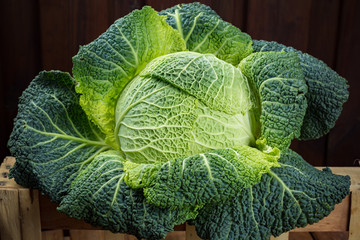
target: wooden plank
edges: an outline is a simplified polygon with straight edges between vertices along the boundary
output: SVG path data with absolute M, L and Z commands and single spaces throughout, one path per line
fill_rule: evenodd
M 124 240 L 138 240 L 135 236 L 131 235 L 129 235 L 125 234 L 124 236 Z
M 201 240 L 201 238 L 197 236 L 196 230 L 194 225 L 192 225 L 186 224 L 186 236 L 185 240 Z
M 275 237 L 271 236 L 270 239 L 271 240 L 288 240 L 289 238 L 289 232 L 287 232 L 280 235 L 281 236 Z
M 104 240 L 104 231 L 102 230 L 79 230 L 73 229 L 69 231 L 71 240 L 81 240 L 85 239 L 90 240 Z
M 71 72 L 72 68 L 72 58 L 78 51 L 80 45 L 87 44 L 95 39 L 109 27 L 108 18 L 108 6 L 107 1 L 97 0 L 90 1 L 74 0 L 53 1 L 41 0 L 39 2 L 40 14 L 41 36 L 42 60 L 42 68 L 47 70 L 56 69 L 64 71 Z
M 23 189 L 19 189 L 19 201 L 21 221 L 22 240 L 26 240 L 41 239 L 41 231 L 40 216 L 39 199 L 38 197 L 39 193 L 37 190 Z
M 19 0 L 0 0 L 0 18 L 1 26 L 0 30 L 1 34 L 0 40 L 1 50 L 0 67 L 1 65 L 0 78 L 0 95 L 1 93 L 0 108 L 1 115 L 0 124 L 0 153 L 1 157 L 11 154 L 7 148 L 7 142 L 13 127 L 13 120 L 17 114 L 18 99 L 30 82 L 37 74 L 40 70 L 40 53 L 38 15 L 37 6 L 37 1 Z
M 114 233 L 113 233 L 109 231 L 104 231 L 104 240 L 125 240 L 125 238 L 124 234 Z
M 360 41 L 360 14 L 360 1 L 354 0 L 348 0 L 346 1 L 341 1 L 340 25 L 338 35 L 338 44 L 336 48 L 337 51 L 336 66 L 335 70 L 342 76 L 346 78 L 348 82 L 350 95 L 348 101 L 344 105 L 343 110 L 335 126 L 329 134 L 328 149 L 327 148 L 328 161 L 328 165 L 333 166 L 353 166 L 356 159 L 359 159 L 360 153 L 359 141 L 360 131 L 360 110 L 359 106 L 360 100 L 360 96 L 359 92 L 360 86 L 360 71 L 358 71 L 358 66 L 360 66 L 360 57 L 359 59 L 360 47 L 359 43 Z
M 52 230 L 42 231 L 42 240 L 64 240 L 64 237 L 63 230 L 57 229 L 59 230 Z
M 348 232 L 313 232 L 312 235 L 314 240 L 347 240 L 349 239 L 349 235 Z M 303 238 L 302 240 L 304 240 Z
M 289 239 L 294 240 L 314 240 L 310 233 L 308 232 L 290 232 L 289 235 Z
M 166 235 L 165 240 L 182 240 L 186 239 L 186 232 L 184 231 L 173 231 L 175 232 L 171 232 Z
M 109 7 L 109 17 L 108 22 L 109 26 L 116 20 L 128 14 L 132 11 L 136 9 L 140 9 L 145 5 L 145 1 L 143 0 L 124 0 L 120 1 L 114 0 L 110 0 L 108 1 Z
M 242 31 L 246 31 L 247 1 L 245 0 L 240 0 L 234 1 L 230 0 L 227 0 L 223 1 L 212 1 L 210 5 L 211 8 L 224 20 L 231 23 L 242 30 Z
M 0 240 L 21 240 L 21 226 L 19 217 L 20 215 L 19 204 L 18 189 L 8 189 L 0 188 Z
M 0 167 L 0 187 L 5 188 L 22 188 L 22 186 L 18 185 L 15 181 L 14 179 L 10 179 L 8 178 L 10 169 L 15 163 L 15 158 L 13 157 L 6 157 Z
M 339 24 L 340 6 L 340 0 L 312 0 L 311 5 L 309 32 L 307 52 L 308 53 L 320 59 L 333 68 L 335 67 L 336 53 L 337 36 Z
M 247 31 L 253 39 L 260 39 L 279 42 L 286 45 L 290 45 L 300 50 L 306 50 L 308 41 L 309 19 L 311 11 L 311 0 L 297 1 L 277 0 L 271 1 L 253 0 L 248 2 L 248 6 Z
M 360 238 L 360 191 L 353 191 L 351 197 L 351 212 L 349 228 L 349 240 L 359 240 Z

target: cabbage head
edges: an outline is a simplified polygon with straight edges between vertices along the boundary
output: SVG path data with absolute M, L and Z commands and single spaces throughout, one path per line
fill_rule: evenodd
M 112 231 L 132 234 L 139 238 L 160 239 L 173 229 L 174 225 L 188 222 L 195 225 L 199 236 L 206 239 L 267 239 L 297 227 L 303 227 L 318 221 L 327 215 L 349 193 L 350 177 L 333 175 L 328 168 L 321 171 L 315 169 L 289 148 L 293 139 L 313 139 L 323 136 L 333 127 L 348 97 L 347 82 L 320 60 L 292 48 L 273 42 L 252 40 L 250 36 L 221 18 L 207 6 L 197 3 L 180 5 L 158 12 L 147 6 L 118 20 L 104 33 L 88 45 L 82 46 L 73 60 L 72 75 L 59 71 L 42 71 L 31 83 L 20 98 L 19 109 L 9 143 L 10 152 L 18 159 L 10 174 L 20 185 L 39 189 L 59 204 L 59 211 Z

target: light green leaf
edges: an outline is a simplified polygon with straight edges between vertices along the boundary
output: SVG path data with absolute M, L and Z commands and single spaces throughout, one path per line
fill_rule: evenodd
M 252 112 L 248 110 L 252 104 L 249 86 L 238 69 L 210 55 L 203 55 L 191 52 L 184 52 L 167 55 L 156 59 L 152 62 L 135 78 L 125 88 L 118 100 L 116 112 L 116 133 L 121 150 L 125 154 L 126 159 L 139 163 L 167 162 L 169 160 L 184 156 L 188 156 L 214 149 L 228 148 L 243 145 L 255 145 L 254 129 L 256 128 Z
M 288 148 L 293 138 L 299 136 L 301 127 L 307 107 L 307 100 L 305 96 L 307 92 L 307 87 L 297 54 L 293 53 L 277 52 L 261 52 L 251 54 L 240 63 L 239 67 L 243 74 L 247 76 L 248 80 L 252 82 L 254 88 L 254 92 L 258 92 L 258 118 L 261 124 L 261 133 L 260 140 L 265 140 L 266 144 L 284 150 Z
M 67 195 L 62 200 L 58 209 L 72 217 L 83 219 L 89 223 L 98 226 L 102 226 L 106 229 L 116 232 L 132 234 L 139 238 L 143 238 L 157 240 L 164 237 L 169 232 L 173 231 L 174 225 L 183 223 L 187 220 L 195 217 L 197 213 L 196 209 L 185 208 L 174 211 L 163 208 L 159 208 L 148 203 L 144 197 L 142 190 L 134 190 L 127 186 L 124 182 L 123 158 L 115 151 L 108 151 L 97 156 L 90 164 L 87 169 L 80 174 L 73 182 Z
M 178 32 L 171 28 L 165 21 L 165 17 L 158 15 L 156 11 L 149 7 L 145 7 L 141 10 L 136 10 L 124 17 L 118 20 L 104 33 L 99 38 L 87 45 L 80 48 L 79 52 L 73 59 L 74 66 L 73 69 L 75 80 L 79 82 L 76 91 L 81 94 L 80 103 L 91 120 L 105 133 L 107 137 L 106 141 L 116 147 L 114 134 L 115 122 L 114 116 L 116 100 L 126 84 L 151 60 L 157 57 L 173 52 L 181 51 L 185 50 L 185 43 Z
M 274 166 L 279 166 L 277 161 L 280 155 L 279 149 L 274 149 L 268 153 L 261 152 L 255 148 L 244 146 L 240 146 L 234 149 L 226 149 L 216 150 L 187 157 L 183 157 L 172 160 L 165 163 L 149 164 L 137 164 L 130 162 L 125 162 L 125 181 L 131 188 L 143 188 L 146 199 L 150 203 L 160 207 L 172 209 L 179 209 L 197 206 L 201 207 L 209 201 L 222 200 L 229 198 L 260 181 L 262 174 L 269 172 L 270 168 Z
M 202 101 L 207 106 L 215 110 L 222 111 L 229 114 L 245 113 L 253 107 L 253 102 L 252 95 L 249 84 L 245 76 L 236 68 L 230 64 L 220 60 L 211 54 L 201 54 L 193 52 L 179 52 L 160 57 L 152 61 L 144 70 L 140 75 L 145 77 L 149 76 L 163 80 L 179 88 L 183 91 Z
M 226 239 L 231 240 L 236 240 L 240 239 L 245 240 L 256 239 L 267 240 L 271 235 L 277 236 L 296 227 L 301 227 L 317 222 L 329 214 L 333 209 L 335 204 L 340 203 L 343 198 L 349 194 L 350 178 L 346 176 L 333 175 L 328 168 L 321 171 L 314 168 L 293 151 L 289 150 L 281 154 L 279 161 L 281 168 L 272 168 L 270 172 L 263 175 L 261 181 L 255 185 L 248 188 L 240 193 L 235 197 L 223 202 L 213 202 L 206 205 L 200 211 L 198 216 L 193 222 L 200 237 L 205 239 L 220 240 Z
M 287 47 L 281 44 L 275 42 L 259 41 L 254 40 L 254 51 L 258 52 L 275 51 L 296 52 L 299 58 L 301 67 L 304 72 L 305 79 L 308 87 L 308 91 L 306 95 L 308 105 L 301 130 L 301 135 L 297 138 L 302 139 L 313 139 L 318 138 L 328 133 L 334 126 L 342 110 L 342 106 L 347 100 L 349 95 L 347 81 L 339 75 L 322 61 L 310 55 L 297 50 L 291 47 Z
M 8 144 L 12 155 L 16 157 L 17 161 L 11 172 L 11 177 L 15 177 L 16 182 L 24 186 L 34 188 L 39 188 L 42 192 L 47 194 L 55 201 L 59 201 L 66 190 L 72 181 L 82 169 L 86 168 L 87 164 L 96 156 L 100 153 L 111 148 L 104 141 L 102 134 L 89 120 L 78 103 L 79 97 L 74 90 L 75 83 L 69 74 L 58 71 L 52 71 L 50 72 L 42 72 L 33 80 L 28 88 L 24 92 L 20 99 L 18 114 L 15 120 L 15 125 Z
M 218 58 L 223 60 L 231 64 L 236 65 L 245 57 L 252 53 L 252 41 L 250 36 L 231 24 L 223 20 L 208 6 L 196 2 L 189 4 L 180 4 L 160 12 L 158 14 L 167 16 L 167 23 L 175 29 L 177 29 L 185 41 L 187 48 L 191 51 L 202 53 L 209 53 L 213 54 Z

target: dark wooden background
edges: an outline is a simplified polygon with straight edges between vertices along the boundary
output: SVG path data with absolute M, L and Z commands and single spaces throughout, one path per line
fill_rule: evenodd
M 352 166 L 360 157 L 360 13 L 360 1 L 356 0 L 243 0 L 205 0 L 200 1 L 210 6 L 225 20 L 230 22 L 249 34 L 255 39 L 273 40 L 291 46 L 320 58 L 349 81 L 350 89 L 350 99 L 345 105 L 341 116 L 332 132 L 321 139 L 304 142 L 295 141 L 291 147 L 297 151 L 309 162 L 315 165 L 344 166 Z M 9 154 L 6 145 L 13 123 L 13 119 L 16 115 L 18 98 L 29 83 L 41 70 L 57 69 L 70 72 L 72 67 L 71 58 L 77 53 L 79 46 L 90 42 L 103 32 L 117 19 L 125 15 L 134 9 L 149 5 L 159 11 L 185 1 L 167 0 L 160 1 L 148 0 L 139 1 L 129 0 L 0 0 L 1 47 L 0 102 L 0 159 Z

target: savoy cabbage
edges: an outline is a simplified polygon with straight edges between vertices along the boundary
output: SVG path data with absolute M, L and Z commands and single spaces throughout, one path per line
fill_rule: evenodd
M 81 48 L 73 60 L 73 75 L 58 71 L 43 71 L 33 80 L 20 99 L 18 115 L 9 142 L 10 152 L 18 159 L 10 174 L 20 184 L 41 190 L 59 204 L 59 211 L 113 231 L 133 234 L 139 238 L 160 239 L 173 229 L 174 225 L 187 221 L 195 226 L 200 237 L 207 239 L 263 239 L 316 222 L 326 216 L 349 193 L 350 177 L 333 175 L 328 168 L 321 171 L 315 169 L 289 148 L 292 139 L 313 139 L 323 136 L 333 127 L 348 96 L 346 81 L 321 61 L 297 50 L 274 42 L 252 40 L 250 36 L 223 20 L 209 7 L 196 3 L 175 6 L 159 13 L 147 6 L 118 20 L 96 40 Z

